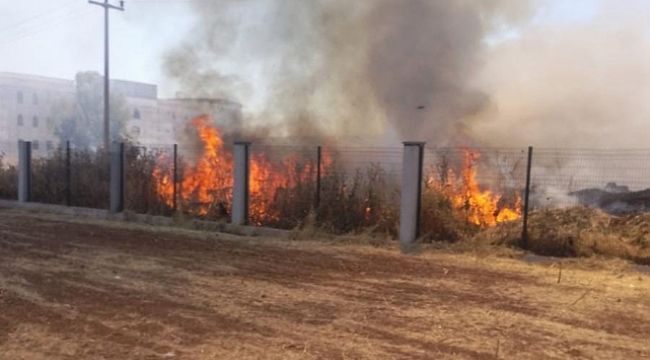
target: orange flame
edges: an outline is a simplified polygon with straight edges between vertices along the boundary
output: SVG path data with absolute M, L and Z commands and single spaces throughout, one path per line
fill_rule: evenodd
M 466 151 L 460 177 L 458 179 L 452 170 L 448 171 L 446 183 L 442 184 L 432 176 L 427 179 L 427 184 L 437 188 L 447 195 L 455 208 L 465 215 L 469 222 L 478 226 L 489 227 L 495 226 L 499 223 L 516 220 L 521 217 L 521 198 L 518 194 L 513 207 L 502 206 L 500 203 L 503 196 L 494 193 L 488 190 L 482 190 L 479 185 L 477 179 L 477 171 L 474 164 L 480 155 L 476 152 Z
M 231 192 L 233 179 L 232 172 L 232 155 L 224 150 L 224 144 L 219 130 L 208 125 L 209 117 L 201 116 L 192 120 L 192 124 L 196 129 L 203 146 L 202 156 L 197 161 L 192 169 L 183 175 L 183 179 L 178 185 L 178 197 L 186 202 L 190 202 L 195 212 L 200 215 L 206 215 L 217 206 L 223 211 L 231 201 Z M 168 206 L 172 206 L 173 202 L 174 187 L 173 180 L 158 166 L 154 171 L 153 175 L 156 180 L 157 192 Z
M 233 156 L 225 147 L 222 135 L 217 128 L 209 124 L 210 120 L 209 116 L 200 116 L 191 121 L 202 143 L 202 154 L 192 167 L 186 170 L 178 187 L 178 195 L 179 201 L 188 205 L 186 211 L 204 216 L 209 215 L 225 216 L 230 208 L 232 200 L 233 174 Z M 272 162 L 263 154 L 256 154 L 251 157 L 250 166 L 249 191 L 250 197 L 249 212 L 252 223 L 259 224 L 280 219 L 279 215 L 270 208 L 280 191 L 289 191 L 302 183 L 308 183 L 315 174 L 315 166 L 309 162 L 301 166 L 299 157 L 295 155 L 286 156 L 281 162 Z M 174 190 L 173 180 L 161 167 L 157 167 L 153 173 L 158 193 L 168 206 L 172 206 Z M 332 162 L 328 156 L 323 155 L 323 167 Z

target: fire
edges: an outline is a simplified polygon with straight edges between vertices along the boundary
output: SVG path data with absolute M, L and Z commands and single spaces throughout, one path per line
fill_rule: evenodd
M 287 220 L 286 214 L 296 208 L 296 204 L 305 204 L 313 200 L 317 168 L 314 161 L 305 161 L 304 157 L 294 154 L 278 158 L 276 152 L 271 160 L 269 152 L 252 153 L 250 160 L 249 192 L 250 196 L 249 211 L 251 223 L 258 225 L 279 223 Z M 219 218 L 228 217 L 232 201 L 233 175 L 233 156 L 231 150 L 226 146 L 221 131 L 211 124 L 211 120 L 207 115 L 191 120 L 202 146 L 200 155 L 192 166 L 183 169 L 177 188 L 177 196 L 178 204 L 182 211 L 196 215 Z M 461 170 L 457 174 L 449 169 L 441 181 L 432 176 L 427 179 L 427 186 L 432 187 L 448 197 L 457 214 L 466 218 L 469 223 L 484 227 L 494 226 L 499 223 L 519 219 L 521 215 L 521 200 L 518 195 L 507 207 L 502 196 L 481 188 L 477 179 L 477 170 L 475 164 L 480 155 L 476 152 L 466 150 Z M 158 165 L 153 172 L 158 194 L 169 207 L 173 206 L 174 186 L 169 170 Z M 363 205 L 363 217 L 369 222 L 374 210 L 367 199 Z M 326 170 L 333 162 L 331 156 L 326 152 L 322 152 L 322 170 Z M 306 212 L 295 216 L 307 216 Z M 309 212 L 310 202 L 306 207 Z
M 491 191 L 487 190 L 482 190 L 477 180 L 477 171 L 475 165 L 476 160 L 479 158 L 480 154 L 467 150 L 464 157 L 462 169 L 458 177 L 451 169 L 446 176 L 447 180 L 443 183 L 433 177 L 427 178 L 427 185 L 437 188 L 449 197 L 454 207 L 466 217 L 467 221 L 478 226 L 489 227 L 495 226 L 499 223 L 516 220 L 521 217 L 521 197 L 517 194 L 514 206 L 510 207 L 501 205 L 502 196 Z
M 209 116 L 200 116 L 191 121 L 196 130 L 202 145 L 201 155 L 191 168 L 185 169 L 178 186 L 178 202 L 188 205 L 185 211 L 198 215 L 224 217 L 230 210 L 232 199 L 233 175 L 233 154 L 226 148 L 221 131 L 210 124 Z M 315 165 L 309 162 L 303 165 L 297 155 L 287 155 L 280 161 L 270 161 L 265 154 L 252 154 L 250 161 L 249 193 L 250 197 L 249 213 L 252 222 L 256 224 L 279 220 L 279 215 L 272 207 L 278 195 L 283 192 L 289 192 L 300 184 L 309 183 L 315 176 Z M 167 205 L 172 206 L 174 190 L 173 179 L 160 166 L 152 172 L 156 182 L 157 192 Z M 323 155 L 323 167 L 331 162 L 329 156 Z
M 221 134 L 218 129 L 209 125 L 209 117 L 201 116 L 192 120 L 192 125 L 196 128 L 198 136 L 202 143 L 202 155 L 196 162 L 193 168 L 183 174 L 182 179 L 178 185 L 178 199 L 186 202 L 190 202 L 195 213 L 199 215 L 206 215 L 213 211 L 224 211 L 230 203 L 233 178 L 232 173 L 232 155 L 225 150 Z M 168 206 L 172 206 L 173 202 L 174 187 L 173 180 L 158 166 L 154 171 L 153 175 L 156 180 L 157 192 Z

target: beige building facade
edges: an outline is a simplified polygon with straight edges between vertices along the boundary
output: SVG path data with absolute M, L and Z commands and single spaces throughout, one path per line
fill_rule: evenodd
M 73 80 L 60 79 L 30 75 L 0 72 L 0 153 L 11 154 L 16 151 L 18 140 L 33 141 L 33 156 L 42 156 L 52 151 L 59 146 L 60 139 L 56 131 L 60 121 L 60 103 L 76 104 L 75 85 Z M 111 80 L 111 92 L 124 97 L 128 115 L 125 125 L 124 134 L 133 142 L 149 147 L 166 146 L 187 141 L 185 134 L 188 125 L 193 117 L 205 114 L 211 115 L 219 125 L 236 126 L 241 116 L 241 105 L 232 101 L 220 99 L 159 99 L 157 85 L 121 80 Z

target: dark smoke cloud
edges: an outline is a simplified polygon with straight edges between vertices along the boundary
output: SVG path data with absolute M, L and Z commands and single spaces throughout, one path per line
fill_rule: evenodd
M 168 53 L 165 63 L 166 74 L 179 85 L 182 91 L 193 96 L 233 96 L 245 104 L 257 104 L 249 116 L 249 125 L 270 127 L 280 134 L 313 133 L 321 131 L 334 135 L 394 133 L 398 140 L 412 139 L 433 140 L 440 144 L 461 141 L 466 119 L 483 111 L 490 98 L 473 85 L 473 79 L 482 66 L 486 34 L 498 27 L 505 27 L 529 15 L 529 1 L 519 0 L 379 0 L 357 1 L 337 0 L 196 1 L 192 5 L 200 21 L 182 44 Z M 244 72 L 252 76 L 239 76 Z

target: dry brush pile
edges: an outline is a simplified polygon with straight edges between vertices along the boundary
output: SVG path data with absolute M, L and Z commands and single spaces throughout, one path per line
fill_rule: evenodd
M 596 255 L 621 258 L 633 261 L 637 263 L 650 265 L 650 213 L 620 216 L 609 215 L 597 209 L 582 207 L 574 207 L 562 209 L 545 209 L 532 212 L 529 219 L 528 234 L 528 249 L 536 254 L 565 257 L 588 257 Z M 483 244 L 513 246 L 520 246 L 522 231 L 520 222 L 502 224 L 496 227 L 481 231 L 468 240 L 477 244 Z

